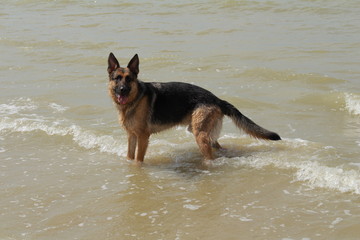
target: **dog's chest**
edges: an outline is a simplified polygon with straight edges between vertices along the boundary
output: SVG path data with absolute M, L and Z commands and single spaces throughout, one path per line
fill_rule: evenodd
M 120 111 L 120 122 L 123 126 L 124 128 L 128 130 L 137 132 L 138 131 L 149 131 L 149 111 L 140 106 L 143 104 L 139 104 L 141 105 L 134 108 L 129 109 Z
M 141 120 L 139 118 L 135 112 L 136 111 L 122 111 L 124 112 L 120 112 L 120 123 L 127 129 L 131 129 L 136 127 Z

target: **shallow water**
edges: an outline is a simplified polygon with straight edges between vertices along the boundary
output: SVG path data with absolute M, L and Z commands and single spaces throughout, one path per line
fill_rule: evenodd
M 0 239 L 285 239 L 357 239 L 360 235 L 360 125 L 359 16 L 360 4 L 356 1 L 166 1 L 129 3 L 112 1 L 22 1 L 2 1 L 0 28 L 1 73 L 0 104 Z M 204 165 L 192 135 L 182 126 L 152 136 L 144 165 L 138 168 L 126 160 L 126 134 L 118 125 L 116 110 L 107 94 L 107 55 L 112 51 L 124 66 L 136 52 L 140 57 L 140 79 L 147 81 L 184 81 L 204 87 L 238 107 L 240 111 L 262 126 L 279 133 L 284 141 L 268 142 L 252 139 L 235 128 L 229 119 L 225 119 L 220 143 L 227 149 L 216 153 L 217 158 L 211 166 Z

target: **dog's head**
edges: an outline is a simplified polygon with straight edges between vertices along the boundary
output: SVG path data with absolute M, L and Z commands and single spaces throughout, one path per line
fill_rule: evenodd
M 113 98 L 114 102 L 122 106 L 124 106 L 134 101 L 137 95 L 138 91 L 138 83 L 137 76 L 139 72 L 139 59 L 137 54 L 131 59 L 126 68 L 122 68 L 113 53 L 110 53 L 108 60 L 108 68 L 107 70 L 109 74 L 109 95 Z

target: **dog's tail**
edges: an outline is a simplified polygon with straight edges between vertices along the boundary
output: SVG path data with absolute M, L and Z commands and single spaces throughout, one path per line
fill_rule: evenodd
M 253 137 L 260 139 L 272 140 L 277 141 L 277 140 L 281 140 L 280 136 L 276 133 L 265 129 L 255 123 L 251 120 L 245 116 L 237 109 L 231 104 L 227 102 L 222 100 L 221 104 L 220 105 L 222 111 L 225 115 L 230 117 L 238 128 L 243 129 L 245 132 Z

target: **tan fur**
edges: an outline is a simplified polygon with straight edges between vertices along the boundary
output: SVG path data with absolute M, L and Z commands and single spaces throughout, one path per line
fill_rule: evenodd
M 200 149 L 206 160 L 213 159 L 212 146 L 219 148 L 221 147 L 217 141 L 221 128 L 222 121 L 223 115 L 219 107 L 215 106 L 201 106 L 196 109 L 192 114 L 191 124 L 190 128 L 194 135 L 197 143 Z
M 128 153 L 127 157 L 130 159 L 135 159 L 141 162 L 145 159 L 144 158 L 148 145 L 149 138 L 151 133 L 148 122 L 143 120 L 149 118 L 149 108 L 148 104 L 147 97 L 143 97 L 140 101 L 137 106 L 129 107 L 123 107 L 119 105 L 117 107 L 119 111 L 120 124 L 124 127 L 128 134 Z M 135 155 L 136 145 L 137 147 L 137 153 L 135 157 Z
M 189 129 L 190 127 L 191 119 L 191 115 L 189 115 L 185 117 L 180 123 L 176 124 L 151 124 L 150 127 L 151 133 L 157 133 L 168 129 L 173 127 L 177 125 L 189 125 Z M 190 132 L 192 131 L 190 130 L 189 130 Z

